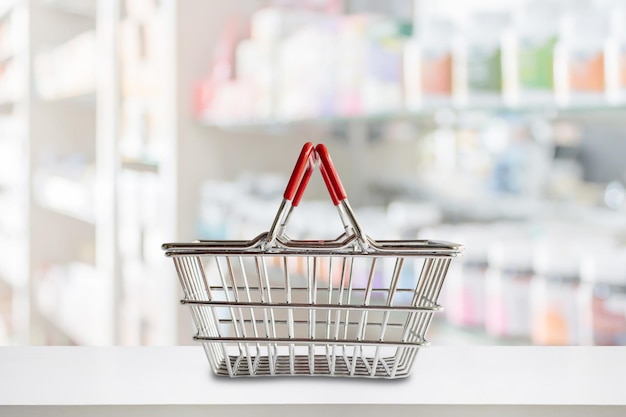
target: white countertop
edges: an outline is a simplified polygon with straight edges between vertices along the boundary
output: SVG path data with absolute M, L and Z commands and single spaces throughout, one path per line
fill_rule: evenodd
M 428 347 L 419 352 L 410 377 L 402 380 L 378 380 L 320 377 L 228 378 L 212 376 L 202 348 L 195 347 L 0 347 L 0 415 L 36 415 L 46 406 L 46 415 L 85 415 L 109 415 L 112 410 L 139 415 L 171 415 L 206 415 L 209 410 L 229 415 L 275 415 L 277 410 L 305 415 L 344 415 L 358 412 L 360 416 L 379 415 L 393 409 L 393 415 L 415 415 L 416 411 L 425 410 L 431 415 L 456 415 L 463 406 L 463 415 L 502 415 L 503 412 L 524 415 L 532 409 L 534 415 L 554 415 L 564 412 L 574 415 L 626 415 L 626 347 Z

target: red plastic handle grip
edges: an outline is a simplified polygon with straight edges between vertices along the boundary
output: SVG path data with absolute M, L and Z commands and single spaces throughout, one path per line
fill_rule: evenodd
M 318 144 L 315 149 L 317 154 L 320 159 L 322 167 L 322 174 L 323 176 L 332 198 L 335 205 L 339 204 L 340 201 L 347 199 L 347 195 L 340 180 L 336 170 L 325 145 L 323 144 Z
M 320 171 L 322 175 L 324 182 L 325 183 L 328 190 L 333 203 L 336 207 L 339 203 L 339 200 L 336 194 L 328 174 L 324 165 L 320 165 Z
M 287 200 L 293 200 L 303 181 L 306 170 L 313 151 L 314 151 L 314 146 L 310 141 L 304 144 L 288 183 L 283 196 Z M 300 191 L 300 197 L 305 188 Z M 308 182 L 307 178 L 306 182 Z
M 314 166 L 312 162 L 312 158 L 310 158 L 310 163 L 308 164 L 296 193 L 291 206 L 297 207 L 299 204 L 310 179 L 313 171 L 314 170 Z
M 341 201 L 347 198 L 347 196 L 325 145 L 321 144 L 314 147 L 311 142 L 306 142 L 302 149 L 284 193 L 284 198 L 292 202 L 292 206 L 296 207 L 300 202 L 306 188 L 308 184 L 314 168 L 314 156 L 317 155 L 320 161 L 320 171 L 333 203 L 336 206 Z

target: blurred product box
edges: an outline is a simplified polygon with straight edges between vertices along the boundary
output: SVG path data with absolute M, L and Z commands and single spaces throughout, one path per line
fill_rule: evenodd
M 451 105 L 453 90 L 453 46 L 455 34 L 455 29 L 449 21 L 433 21 L 407 41 L 404 48 L 403 72 L 404 97 L 406 110 L 414 111 L 439 105 Z
M 576 239 L 576 236 L 563 233 L 556 237 L 549 238 L 535 243 L 534 254 L 534 274 L 531 284 L 531 339 L 533 344 L 544 345 L 578 345 L 580 338 L 580 327 L 578 313 L 577 296 L 580 282 L 579 271 L 579 261 L 586 248 L 584 244 Z
M 596 248 L 586 254 L 581 263 L 581 276 L 582 282 L 579 299 L 580 304 L 581 340 L 582 344 L 603 345 L 626 345 L 626 247 L 605 247 L 603 248 Z
M 39 96 L 45 100 L 54 100 L 94 93 L 96 88 L 96 69 L 97 51 L 95 31 L 87 31 L 75 37 L 64 44 L 46 52 L 42 52 L 35 57 L 34 70 L 35 86 Z

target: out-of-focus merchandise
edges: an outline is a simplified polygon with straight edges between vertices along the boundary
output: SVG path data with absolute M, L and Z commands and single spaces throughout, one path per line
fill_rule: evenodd
M 120 174 L 120 195 L 118 211 L 120 222 L 119 244 L 121 258 L 126 259 L 141 259 L 145 261 L 155 261 L 155 254 L 151 249 L 155 241 L 159 241 L 162 236 L 153 236 L 160 231 L 159 225 L 161 220 L 159 211 L 158 198 L 159 179 L 157 173 L 123 170 Z
M 90 222 L 94 221 L 95 196 L 94 191 L 94 185 L 95 169 L 92 163 L 86 160 L 82 154 L 71 154 L 64 156 L 54 156 L 45 161 L 34 175 L 34 195 L 38 202 L 43 206 Z
M 583 134 L 580 127 L 573 123 L 566 121 L 552 123 L 551 129 L 551 133 L 553 144 L 553 153 L 554 157 L 551 162 L 550 171 L 546 178 L 546 195 L 553 199 L 558 200 L 575 199 L 580 193 L 580 186 L 583 182 L 583 168 L 580 161 L 581 147 L 583 139 Z
M 337 61 L 334 55 L 332 33 L 321 24 L 308 24 L 305 20 L 304 27 L 294 33 L 278 45 L 277 51 L 277 73 L 281 75 L 277 78 L 276 111 L 277 116 L 282 119 L 298 119 L 314 117 L 318 115 L 334 114 L 333 91 L 333 72 L 337 67 Z M 329 19 L 325 24 L 330 26 L 334 23 Z M 311 70 L 317 68 L 316 72 Z M 267 84 L 262 82 L 261 86 Z
M 172 290 L 162 265 L 163 260 L 153 249 L 159 246 L 166 233 L 167 206 L 164 202 L 165 196 L 163 188 L 166 180 L 161 170 L 163 161 L 171 157 L 166 151 L 172 130 L 171 104 L 168 100 L 172 93 L 164 80 L 174 76 L 171 59 L 173 52 L 168 35 L 171 29 L 166 2 L 159 0 L 124 0 L 121 20 L 118 26 L 120 54 L 119 150 L 122 169 L 119 174 L 117 207 L 118 219 L 118 241 L 120 266 L 119 323 L 119 343 L 126 345 L 147 344 L 167 344 L 176 339 L 170 330 L 176 327 L 171 321 L 176 315 L 172 308 Z
M 256 12 L 251 19 L 251 38 L 237 42 L 232 29 L 226 32 L 221 48 L 237 48 L 233 54 L 219 54 L 212 73 L 199 87 L 203 100 L 199 103 L 198 114 L 207 121 L 244 121 L 270 119 L 287 120 L 338 115 L 380 114 L 418 108 L 422 105 L 448 103 L 453 93 L 453 55 L 449 21 L 430 25 L 407 43 L 412 26 L 379 15 L 361 14 L 338 16 L 291 9 L 270 8 Z M 499 79 L 499 58 L 489 57 L 481 63 L 472 61 L 471 66 L 476 71 L 459 70 L 461 74 L 456 91 L 466 101 L 467 73 L 472 75 L 472 86 L 479 90 L 485 88 L 483 80 L 488 83 L 496 70 Z M 482 51 L 487 37 L 481 37 L 475 48 Z M 457 67 L 466 61 L 467 54 L 459 53 Z M 500 88 L 497 80 L 496 96 Z M 489 74 L 482 74 L 485 67 Z M 224 81 L 216 83 L 216 77 Z M 227 59 L 234 54 L 234 60 Z
M 533 117 L 512 115 L 487 117 L 479 113 L 454 122 L 453 128 L 443 121 L 440 127 L 420 138 L 418 159 L 416 164 L 417 172 L 421 185 L 436 191 L 437 195 L 464 201 L 476 201 L 478 194 L 483 198 L 502 197 L 519 197 L 525 199 L 512 209 L 522 210 L 526 203 L 548 196 L 562 198 L 567 196 L 556 194 L 555 186 L 566 187 L 572 193 L 582 181 L 581 169 L 577 159 L 568 159 L 557 167 L 553 162 L 555 158 L 555 140 L 551 137 L 546 137 L 542 130 L 550 131 L 549 126 L 541 126 Z M 476 209 L 490 212 L 493 218 L 509 217 L 503 207 L 483 206 Z M 568 183 L 555 184 L 560 180 Z M 466 211 L 471 209 L 466 206 L 462 210 Z M 489 214 L 483 218 L 489 220 Z
M 463 243 L 466 249 L 458 267 L 452 269 L 449 273 L 445 287 L 446 311 L 446 317 L 449 323 L 460 326 L 474 328 L 482 328 L 485 324 L 486 286 L 486 274 L 488 263 L 487 253 L 492 237 L 485 225 L 475 224 L 461 224 L 450 228 L 449 233 Z
M 120 65 L 120 79 L 122 95 L 120 106 L 120 151 L 124 158 L 140 161 L 157 162 L 165 155 L 164 145 L 169 127 L 167 114 L 168 104 L 164 98 L 168 95 L 163 79 L 169 76 L 169 68 L 167 43 L 167 16 L 160 1 L 142 0 L 129 0 L 124 2 L 126 14 L 119 25 Z
M 494 231 L 492 243 L 489 245 L 488 254 L 489 267 L 486 276 L 485 328 L 489 334 L 497 337 L 528 338 L 530 334 L 530 284 L 533 273 L 532 245 L 524 228 L 519 228 L 509 224 L 499 225 Z
M 270 119 L 276 112 L 276 100 L 272 93 L 277 88 L 278 80 L 277 56 L 278 52 L 273 42 L 253 39 L 243 39 L 236 50 L 237 74 L 243 89 L 247 89 L 251 101 L 241 103 L 240 112 L 245 113 L 243 117 L 252 118 L 256 115 L 261 118 Z
M 578 332 L 580 328 L 578 321 L 577 296 L 579 284 L 579 261 L 584 251 L 583 243 L 576 239 L 576 235 L 562 231 L 558 238 L 548 238 L 535 244 L 534 252 L 534 274 L 531 285 L 531 339 L 533 344 L 544 345 L 575 345 L 579 343 L 579 337 Z M 574 232 L 585 233 L 581 229 Z
M 154 301 L 157 300 L 170 300 L 172 295 L 170 286 L 166 283 L 167 275 L 162 273 L 163 266 L 154 264 L 151 265 L 134 260 L 127 260 L 122 267 L 122 274 L 124 278 L 122 284 L 122 296 L 119 303 L 120 307 L 120 344 L 127 345 L 159 345 L 168 344 L 172 336 L 167 330 L 172 328 L 172 309 L 164 307 L 164 303 Z
M 121 103 L 120 144 L 120 152 L 124 158 L 138 161 L 155 162 L 160 160 L 164 155 L 164 143 L 168 130 L 165 104 L 157 99 L 153 100 L 139 97 L 128 97 Z
M 559 7 L 556 1 L 540 1 L 532 0 L 523 3 L 523 7 L 518 8 L 513 15 L 513 24 L 505 30 L 503 49 L 503 86 L 506 103 L 510 105 L 550 103 L 554 97 L 554 48 L 556 43 L 558 31 L 555 23 L 559 17 Z
M 582 325 L 581 340 L 582 344 L 605 345 L 626 345 L 626 247 L 605 247 L 600 249 L 596 249 L 586 254 L 581 263 L 581 276 L 582 282 L 579 300 L 580 304 L 580 318 Z
M 493 143 L 494 160 L 492 172 L 492 186 L 495 191 L 506 194 L 514 194 L 537 198 L 544 193 L 546 185 L 546 178 L 550 169 L 551 147 L 549 143 L 542 143 L 542 139 L 534 136 L 531 129 L 531 121 L 509 119 L 506 124 L 508 143 L 501 147 Z
M 529 0 L 510 6 L 487 11 L 476 10 L 460 19 L 453 14 L 424 12 L 413 23 L 377 14 L 341 14 L 277 5 L 267 7 L 253 13 L 248 23 L 235 19 L 228 22 L 218 46 L 210 72 L 198 85 L 196 110 L 199 117 L 209 123 L 225 123 L 298 120 L 320 117 L 393 114 L 404 111 L 417 112 L 439 106 L 495 108 L 529 106 L 594 106 L 621 103 L 626 97 L 622 92 L 626 85 L 624 6 L 617 1 L 608 7 L 600 0 L 567 4 L 559 0 L 541 1 Z
M 163 272 L 161 259 L 153 249 L 163 238 L 162 220 L 159 201 L 159 179 L 157 173 L 128 170 L 122 170 L 120 177 L 119 204 L 118 208 L 119 220 L 118 245 L 120 252 L 122 286 L 120 297 L 120 344 L 155 344 L 168 343 L 167 326 L 160 325 L 168 321 L 167 315 L 172 312 L 162 306 L 166 303 L 153 302 L 155 300 L 169 300 L 167 292 L 170 287 L 164 281 L 167 277 Z M 152 306 L 144 300 L 152 300 Z M 159 305 L 163 308 L 154 308 Z
M 555 90 L 557 102 L 563 105 L 572 104 L 601 103 L 605 98 L 605 46 L 607 22 L 608 16 L 596 8 L 590 6 L 569 12 L 560 20 L 559 37 L 554 49 Z
M 552 219 L 553 220 L 512 223 L 461 224 L 438 227 L 429 231 L 430 235 L 445 238 L 463 236 L 466 249 L 461 267 L 451 270 L 444 289 L 447 309 L 447 321 L 452 325 L 486 333 L 508 343 L 532 343 L 538 345 L 575 345 L 579 344 L 612 345 L 626 345 L 626 286 L 625 249 L 619 246 L 619 234 L 624 232 L 623 223 L 616 223 L 611 226 L 585 221 L 581 223 Z
M 588 213 L 563 215 L 564 208 L 558 204 L 537 209 L 533 215 L 525 220 L 493 222 L 494 212 L 487 216 L 477 216 L 482 222 L 446 224 L 446 210 L 428 203 L 406 200 L 396 200 L 383 207 L 362 207 L 356 210 L 362 227 L 375 239 L 420 238 L 464 242 L 464 255 L 456 265 L 450 268 L 441 296 L 446 306 L 446 319 L 449 325 L 465 329 L 489 342 L 553 345 L 596 344 L 626 344 L 626 307 L 626 270 L 622 265 L 625 252 L 614 252 L 621 233 L 626 233 L 626 223 L 619 216 L 610 218 L 596 209 Z M 237 181 L 208 181 L 203 185 L 198 227 L 198 235 L 201 239 L 218 240 L 243 238 L 264 232 L 273 219 L 283 191 L 284 179 L 271 175 L 258 176 L 243 176 Z M 295 239 L 333 239 L 341 233 L 342 228 L 329 201 L 307 201 L 302 202 L 290 220 L 288 235 Z M 403 285 L 413 283 L 422 271 L 411 263 L 407 263 L 400 278 Z M 383 286 L 389 283 L 381 281 L 387 269 L 394 265 L 383 260 L 374 272 L 373 283 Z M 368 271 L 365 265 L 355 261 L 352 272 L 355 283 L 367 279 Z M 293 262 L 289 267 L 294 279 L 304 279 L 307 265 Z M 318 267 L 330 271 L 329 259 L 320 259 Z M 323 279 L 337 281 L 337 276 L 329 275 Z M 269 259 L 268 266 L 272 266 L 278 259 Z
M 274 119 L 283 120 L 312 118 L 322 116 L 370 114 L 402 111 L 403 105 L 402 63 L 403 42 L 410 33 L 410 26 L 381 15 L 357 14 L 344 16 L 294 8 L 269 7 L 255 12 L 250 19 L 249 39 L 244 34 L 243 24 L 233 20 L 226 26 L 217 50 L 211 73 L 198 86 L 197 113 L 206 121 L 230 122 Z
M 135 6 L 131 7 L 127 6 L 127 10 L 132 10 L 134 14 L 126 16 L 120 24 L 119 31 L 120 59 L 122 90 L 122 94 L 133 96 L 156 97 L 162 94 L 165 87 L 163 80 L 163 75 L 167 67 L 167 58 L 168 54 L 166 34 L 167 26 L 166 15 L 160 7 L 145 7 L 135 11 Z
M 466 36 L 459 39 L 455 46 L 455 62 L 454 93 L 455 103 L 461 106 L 465 106 L 471 103 L 474 107 L 498 105 L 502 103 L 502 47 L 504 31 L 510 20 L 509 16 L 498 13 L 493 14 L 481 13 L 473 16 L 471 20 L 465 23 L 461 30 Z
M 111 343 L 112 327 L 111 299 L 113 295 L 108 281 L 109 277 L 104 277 L 100 275 L 93 265 L 80 262 L 73 262 L 68 264 L 54 264 L 40 271 L 36 293 L 36 302 L 42 314 L 55 325 L 60 327 L 73 343 L 89 345 L 106 345 Z
M 286 180 L 282 176 L 266 174 L 253 176 L 244 175 L 235 181 L 207 181 L 202 185 L 199 211 L 198 234 L 202 239 L 218 240 L 243 238 L 247 236 L 254 236 L 265 231 L 271 223 L 280 202 Z M 432 203 L 405 201 L 392 201 L 387 207 L 361 207 L 355 210 L 359 217 L 361 226 L 375 239 L 412 239 L 418 231 L 426 227 L 439 224 L 442 218 L 441 210 Z M 344 227 L 336 215 L 336 209 L 329 201 L 323 200 L 302 202 L 289 221 L 289 237 L 296 239 L 334 239 L 344 231 Z
M 389 228 L 397 234 L 397 238 L 411 238 L 417 235 L 421 229 L 441 224 L 442 218 L 442 212 L 440 207 L 433 203 L 427 202 L 405 201 L 399 200 L 390 202 L 387 207 L 386 217 L 389 224 Z M 389 238 L 386 236 L 382 236 L 378 239 Z
M 453 82 L 453 47 L 455 40 L 454 26 L 450 20 L 440 20 L 426 21 L 427 27 L 423 28 L 416 28 L 412 37 L 405 43 L 404 58 L 404 97 L 406 109 L 410 111 L 437 105 L 448 105 L 452 104 Z
M 360 90 L 361 109 L 355 114 L 383 114 L 403 111 L 402 62 L 403 44 L 411 30 L 409 25 L 390 19 L 377 16 L 367 18 L 371 23 L 367 24 L 366 40 L 365 71 Z M 340 109 L 339 114 L 344 115 L 353 115 L 352 109 L 348 107 L 347 111 Z M 339 61 L 339 68 L 343 67 L 343 63 Z M 345 56 L 342 52 L 339 56 Z
M 63 44 L 48 51 L 39 53 L 35 58 L 34 69 L 35 85 L 39 96 L 45 100 L 52 100 L 85 95 L 95 92 L 96 86 L 96 72 L 97 50 L 96 34 L 94 30 L 90 30 L 75 37 Z

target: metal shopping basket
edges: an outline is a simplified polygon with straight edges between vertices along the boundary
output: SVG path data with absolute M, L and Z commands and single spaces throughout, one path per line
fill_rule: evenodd
M 184 294 L 183 304 L 189 305 L 197 331 L 194 339 L 202 343 L 214 374 L 228 376 L 320 375 L 354 377 L 396 378 L 408 376 L 419 347 L 427 344 L 425 336 L 434 312 L 441 309 L 437 301 L 449 264 L 462 250 L 461 245 L 439 241 L 411 240 L 377 241 L 364 234 L 358 224 L 325 146 L 307 143 L 303 148 L 285 191 L 283 200 L 270 230 L 249 241 L 204 241 L 164 244 L 165 255 L 173 259 Z M 319 168 L 345 229 L 336 240 L 292 240 L 284 233 L 289 217 L 298 204 L 315 167 Z

